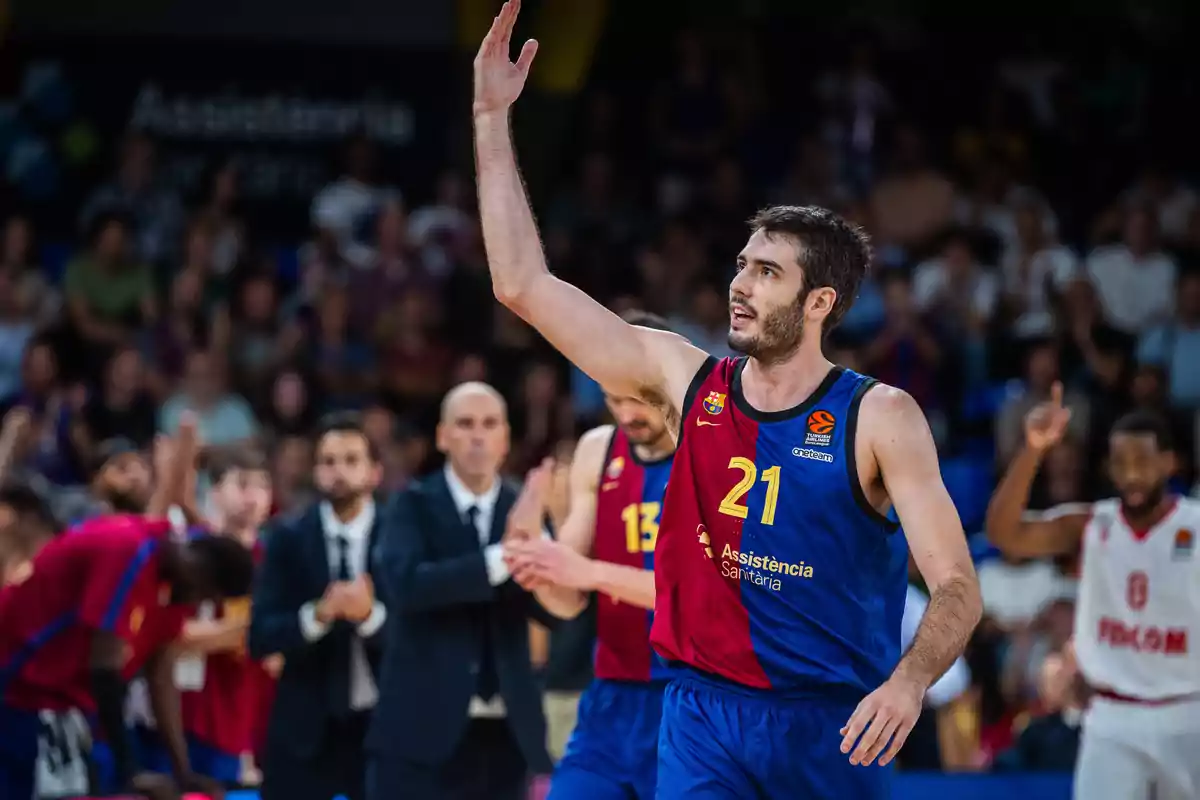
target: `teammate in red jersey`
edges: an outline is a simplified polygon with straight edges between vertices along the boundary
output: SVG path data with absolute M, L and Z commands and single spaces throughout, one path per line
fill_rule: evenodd
M 959 657 L 982 611 L 978 583 L 955 508 L 941 480 L 935 445 L 923 412 L 910 395 L 828 362 L 821 340 L 850 307 L 871 258 L 865 234 L 826 209 L 782 206 L 758 214 L 730 285 L 730 344 L 747 357 L 718 362 L 677 335 L 632 326 L 550 272 L 516 162 L 509 117 L 536 53 L 536 42 L 527 42 L 514 63 L 509 56 L 519 2 L 505 2 L 475 59 L 473 112 L 482 226 L 495 295 L 612 395 L 637 397 L 659 409 L 679 438 L 657 544 L 655 617 L 651 637 L 657 653 L 686 665 L 686 677 L 672 681 L 664 697 L 657 798 L 726 798 L 760 797 L 877 798 L 888 794 L 888 771 L 858 768 L 892 761 L 919 716 L 926 689 Z M 906 585 L 905 554 L 888 515 L 894 507 L 932 599 L 911 647 L 901 656 L 900 631 Z
M 28 573 L 31 559 L 58 531 L 58 523 L 42 499 L 32 488 L 18 485 L 11 485 L 4 488 L 4 500 L 0 504 L 0 554 L 0 586 L 21 581 Z
M 544 581 L 573 595 L 581 607 L 591 592 L 597 592 L 595 680 L 581 698 L 576 727 L 553 777 L 549 800 L 653 798 L 657 781 L 657 744 L 664 690 L 673 670 L 651 650 L 649 637 L 655 594 L 653 569 L 662 502 L 670 471 L 674 442 L 660 413 L 637 400 L 610 397 L 606 400 L 618 427 L 604 425 L 581 437 L 570 469 L 570 508 L 556 540 L 531 538 L 509 547 L 509 563 L 515 580 L 530 591 Z M 667 331 L 667 325 L 655 316 L 637 313 L 625 316 L 629 323 Z M 613 717 L 624 721 L 618 728 L 612 724 Z
M 68 536 L 56 537 L 33 558 L 27 573 L 0 592 L 0 797 L 56 797 L 88 794 L 91 777 L 90 719 L 94 716 L 113 754 L 119 786 L 159 795 L 166 788 L 160 777 L 137 775 L 124 721 L 125 683 L 144 666 L 157 686 L 171 685 L 167 646 L 178 637 L 188 605 L 204 599 L 246 595 L 253 573 L 252 559 L 238 543 L 214 537 L 202 537 L 184 542 L 171 541 L 168 521 L 128 515 L 92 520 Z M 182 747 L 178 708 L 155 707 L 161 725 L 171 734 L 177 776 L 184 785 L 208 785 L 193 779 Z M 178 457 L 179 468 L 164 470 L 152 507 L 164 508 L 187 480 L 192 458 Z M 152 699 L 173 696 L 152 690 Z
M 245 646 L 250 617 L 249 597 L 236 597 L 219 604 L 207 602 L 200 605 L 196 617 L 185 623 L 179 646 L 181 652 L 174 676 L 181 692 L 182 719 L 191 770 L 226 785 L 246 782 L 242 779 L 255 772 L 252 756 L 252 739 L 259 706 L 258 695 L 266 678 L 260 663 L 248 658 Z M 207 528 L 217 535 L 236 540 L 258 559 L 258 532 L 268 517 L 271 504 L 271 480 L 264 455 L 249 448 L 217 453 L 210 461 L 207 471 L 212 488 L 208 497 Z M 158 771 L 170 770 L 169 756 L 156 736 L 143 735 L 148 766 Z

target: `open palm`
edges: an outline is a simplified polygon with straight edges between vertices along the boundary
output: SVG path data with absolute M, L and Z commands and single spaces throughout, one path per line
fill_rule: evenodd
M 510 60 L 511 35 L 520 9 L 520 0 L 510 0 L 504 4 L 483 41 L 474 62 L 474 114 L 482 114 L 507 111 L 521 93 L 537 50 L 537 42 L 531 39 L 525 43 L 515 63 Z

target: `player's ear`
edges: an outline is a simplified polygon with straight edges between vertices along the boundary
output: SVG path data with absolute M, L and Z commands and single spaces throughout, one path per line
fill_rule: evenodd
M 823 319 L 831 313 L 837 298 L 837 292 L 831 287 L 818 287 L 809 292 L 806 302 L 806 313 Z

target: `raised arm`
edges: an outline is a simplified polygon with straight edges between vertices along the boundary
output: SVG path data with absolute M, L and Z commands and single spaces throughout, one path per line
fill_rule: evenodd
M 986 520 L 987 535 L 994 545 L 1010 556 L 1020 558 L 1042 557 L 1072 552 L 1078 547 L 1089 516 L 1089 506 L 1082 504 L 1063 505 L 1045 512 L 1031 514 L 1026 510 L 1032 485 L 1045 453 L 1061 440 L 1070 418 L 1070 410 L 1062 406 L 1062 387 L 1057 383 L 1052 390 L 1051 400 L 1034 408 L 1025 419 L 1025 445 L 1013 459 L 989 504 Z
M 920 714 L 925 692 L 959 658 L 982 614 L 982 604 L 979 585 L 958 514 L 941 478 L 935 444 L 922 410 L 908 393 L 883 385 L 871 391 L 862 399 L 859 434 L 869 442 L 881 479 L 897 513 L 916 564 L 930 591 L 930 599 L 910 646 L 899 661 L 889 681 L 862 701 L 844 730 L 843 752 L 848 752 L 862 733 L 850 762 L 869 764 L 879 755 L 881 766 L 889 763 L 899 751 Z
M 522 89 L 538 45 L 532 40 L 526 42 L 515 64 L 509 58 L 512 31 L 520 6 L 519 0 L 509 0 L 498 14 L 475 59 L 474 123 L 478 189 L 484 239 L 495 296 L 537 330 L 564 355 L 613 394 L 637 397 L 665 410 L 677 410 L 692 378 L 705 360 L 706 354 L 675 334 L 631 326 L 578 289 L 552 276 L 548 269 L 541 242 L 517 163 L 510 128 L 510 109 Z

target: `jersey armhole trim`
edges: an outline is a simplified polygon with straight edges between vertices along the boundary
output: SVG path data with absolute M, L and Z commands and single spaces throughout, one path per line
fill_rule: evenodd
M 612 458 L 618 436 L 620 432 L 619 428 L 614 424 L 612 430 L 609 441 L 605 449 L 604 455 L 602 459 L 598 476 L 597 487 L 597 493 L 599 493 L 599 488 L 603 486 L 607 473 L 608 466 Z
M 709 355 L 693 377 L 685 394 L 680 411 L 680 419 L 676 452 L 681 444 L 687 427 L 685 423 L 701 387 L 719 363 L 719 359 L 714 356 Z
M 844 441 L 847 476 L 852 496 L 856 504 L 867 517 L 883 527 L 888 534 L 894 533 L 900 528 L 899 523 L 882 514 L 869 502 L 858 476 L 856 454 L 856 437 L 859 415 L 862 399 L 869 390 L 879 384 L 874 378 L 866 378 L 855 389 L 849 406 L 846 431 Z

